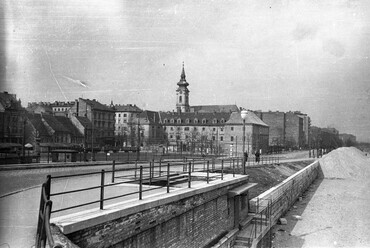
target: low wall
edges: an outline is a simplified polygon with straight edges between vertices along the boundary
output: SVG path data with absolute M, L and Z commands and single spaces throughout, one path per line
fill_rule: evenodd
M 315 179 L 319 177 L 322 173 L 320 165 L 318 161 L 316 161 L 286 179 L 279 184 L 266 191 L 260 195 L 250 200 L 250 212 L 257 213 L 265 212 L 266 208 L 269 207 L 268 211 L 269 215 L 267 220 L 270 224 L 265 227 L 262 232 L 258 234 L 257 238 L 253 241 L 254 245 L 252 246 L 257 246 L 258 242 L 262 239 L 264 235 L 268 233 L 270 227 L 277 223 L 277 221 L 285 212 L 291 208 L 298 198 L 312 183 Z
M 189 189 L 185 188 L 164 195 L 159 198 L 155 197 L 136 202 L 136 204 L 113 212 L 108 209 L 109 215 L 102 210 L 100 215 L 72 223 L 65 221 L 61 218 L 54 220 L 65 235 L 75 244 L 81 247 L 163 247 L 201 247 L 210 246 L 229 232 L 234 229 L 234 198 L 228 195 L 230 190 L 248 183 L 248 177 L 239 175 L 235 177 L 228 175 L 223 181 L 219 180 L 206 184 Z

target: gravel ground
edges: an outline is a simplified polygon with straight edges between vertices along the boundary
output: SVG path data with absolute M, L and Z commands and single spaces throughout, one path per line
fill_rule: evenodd
M 323 178 L 317 179 L 304 194 L 301 201 L 297 201 L 295 205 L 283 216 L 288 220 L 288 225 L 277 225 L 273 228 L 274 238 L 272 246 L 275 247 L 370 247 L 370 213 L 369 209 L 370 201 L 370 160 L 365 155 L 355 148 L 340 148 L 328 154 L 322 158 L 320 162 L 323 172 Z

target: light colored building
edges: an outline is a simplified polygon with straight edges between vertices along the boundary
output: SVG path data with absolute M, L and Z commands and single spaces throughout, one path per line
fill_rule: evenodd
M 115 145 L 115 138 L 114 134 L 115 126 L 115 111 L 113 107 L 102 104 L 94 99 L 93 100 L 80 98 L 74 102 L 76 103 L 69 109 L 69 115 L 73 115 L 81 117 L 86 117 L 92 124 L 92 131 L 91 129 L 92 137 L 92 145 L 95 150 L 95 146 L 98 145 L 99 149 L 104 148 L 111 147 Z
M 115 113 L 115 126 L 116 146 L 123 147 L 131 147 L 136 146 L 136 142 L 137 137 L 136 132 L 137 126 L 139 122 L 139 114 L 143 111 L 135 105 L 129 104 L 125 105 L 114 105 Z

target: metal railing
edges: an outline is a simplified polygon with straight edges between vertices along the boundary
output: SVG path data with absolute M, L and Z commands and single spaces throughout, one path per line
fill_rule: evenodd
M 212 180 L 220 179 L 223 180 L 225 171 L 231 172 L 235 178 L 237 171 L 236 164 L 240 162 L 240 158 L 232 158 L 218 161 L 215 159 L 203 159 L 199 160 L 193 159 L 184 159 L 180 161 L 176 160 L 168 161 L 157 161 L 153 160 L 148 164 L 140 165 L 136 160 L 134 168 L 116 168 L 119 164 L 113 161 L 111 170 L 102 170 L 98 172 L 83 173 L 72 175 L 52 176 L 48 176 L 50 181 L 57 179 L 97 175 L 100 175 L 100 179 L 96 186 L 83 188 L 60 192 L 50 193 L 50 184 L 49 187 L 49 197 L 53 197 L 94 190 L 99 190 L 99 195 L 96 200 L 85 202 L 81 204 L 77 204 L 63 208 L 52 210 L 51 213 L 55 213 L 86 206 L 94 204 L 99 204 L 99 209 L 104 209 L 104 203 L 111 200 L 128 196 L 137 195 L 138 200 L 143 200 L 143 193 L 164 188 L 166 188 L 166 192 L 169 193 L 172 184 L 177 183 L 179 181 L 186 182 L 191 189 L 193 172 L 204 172 L 201 177 L 208 183 Z M 130 184 L 139 184 L 139 189 L 128 193 L 107 197 L 105 194 L 105 189 L 117 185 Z M 111 173 L 111 178 L 110 182 L 106 182 L 106 177 L 107 173 Z M 144 189 L 142 185 L 153 185 L 158 186 Z M 217 171 L 217 174 L 209 175 Z
M 52 202 L 50 199 L 50 195 L 51 177 L 47 175 L 47 180 L 42 185 L 41 190 L 40 205 L 39 212 L 37 229 L 36 236 L 36 241 L 35 248 L 44 248 L 46 245 L 46 241 L 48 241 L 49 247 L 56 248 L 62 248 L 61 244 L 55 244 L 51 231 L 50 222 L 50 218 L 52 207 Z

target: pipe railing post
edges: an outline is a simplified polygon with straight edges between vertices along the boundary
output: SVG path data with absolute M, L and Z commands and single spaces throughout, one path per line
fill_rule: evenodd
M 162 159 L 160 156 L 159 163 L 159 176 L 161 176 L 161 167 Z
M 143 166 L 140 166 L 139 181 L 139 200 L 142 200 L 142 189 L 143 173 Z
M 233 161 L 232 165 L 233 169 L 233 177 L 235 177 L 235 165 Z
M 105 175 L 105 170 L 102 170 L 101 173 L 101 181 L 100 196 L 100 207 L 101 211 L 103 209 L 104 197 L 104 191 Z
M 135 161 L 135 169 L 134 173 L 135 177 L 135 181 L 137 178 L 137 161 Z
M 152 164 L 149 160 L 149 185 L 151 185 L 152 181 L 152 176 L 151 178 L 152 172 Z
M 154 178 L 155 170 L 155 161 L 153 157 L 152 162 L 152 178 Z
M 169 189 L 170 183 L 170 163 L 168 163 L 167 166 L 167 193 L 171 192 L 170 191 Z
M 48 200 L 50 200 L 51 182 L 51 175 L 47 175 L 47 180 L 45 186 L 45 191 L 47 199 Z
M 224 166 L 224 161 L 222 158 L 221 163 L 221 180 L 223 180 L 223 176 Z
M 188 175 L 188 188 L 191 188 L 191 172 L 192 170 L 191 161 L 189 162 Z
M 112 181 L 111 179 L 112 183 L 114 183 L 115 173 L 115 160 L 113 160 L 112 167 Z
M 207 160 L 207 185 L 209 182 L 209 160 Z

